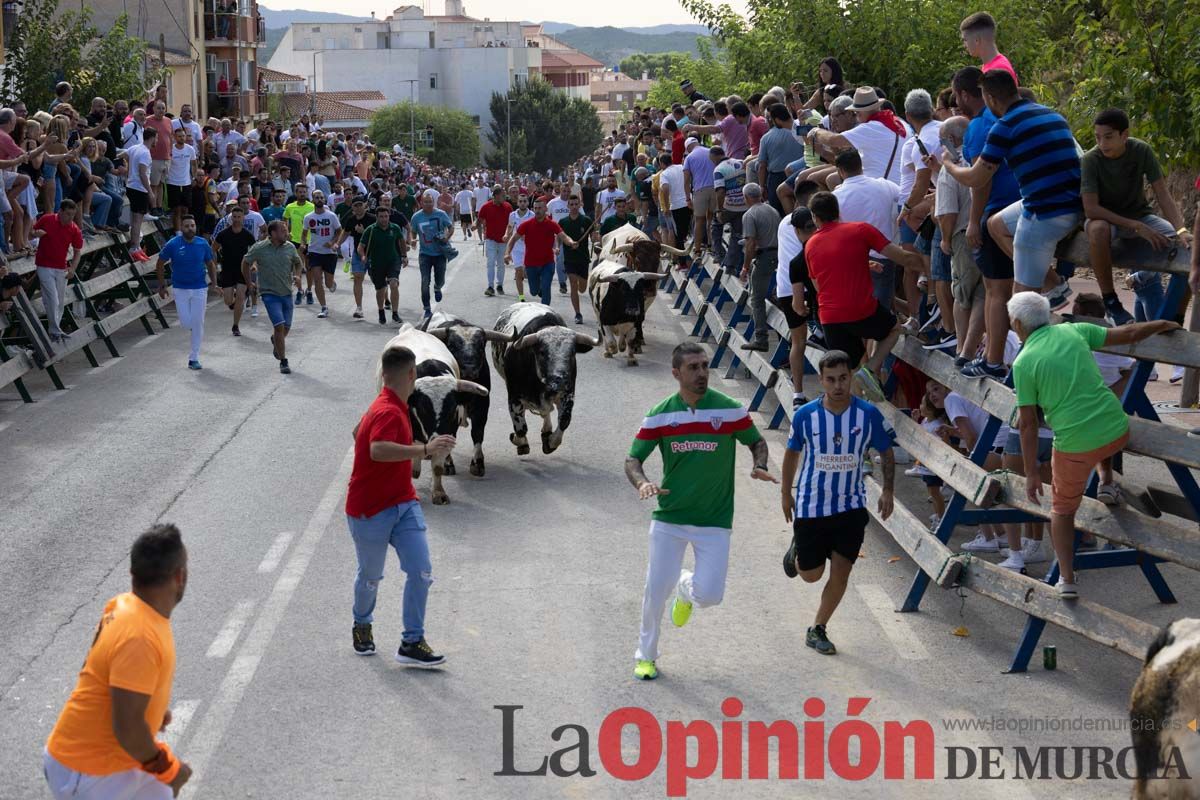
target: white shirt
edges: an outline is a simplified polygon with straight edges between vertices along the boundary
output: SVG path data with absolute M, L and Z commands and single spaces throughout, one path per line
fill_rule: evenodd
M 833 191 L 839 203 L 839 217 L 842 222 L 865 222 L 871 224 L 893 242 L 897 241 L 897 221 L 900 191 L 898 184 L 879 178 L 873 178 L 860 175 L 849 177 Z M 870 255 L 882 259 L 882 254 L 872 250 Z
M 556 222 L 561 222 L 562 219 L 569 215 L 569 209 L 568 202 L 559 197 L 555 197 L 547 203 L 547 211 Z
M 491 198 L 491 189 L 486 186 L 477 186 L 473 191 L 476 203 L 476 208 L 477 210 Z
M 940 133 L 941 121 L 933 120 L 925 124 L 918 136 L 910 137 L 904 141 L 901 151 L 900 194 L 902 203 L 909 197 L 916 178 L 917 171 L 925 168 L 920 150 L 916 143 L 918 137 L 931 154 L 940 158 L 942 151 L 940 140 Z
M 226 152 L 226 148 L 227 144 L 231 143 L 235 144 L 235 150 L 240 152 L 242 144 L 246 141 L 244 136 L 236 131 L 231 129 L 228 133 L 219 131 L 213 134 L 213 138 L 215 146 L 215 152 L 222 155 Z
M 957 428 L 957 420 L 964 417 L 968 419 L 971 427 L 977 437 L 981 435 L 990 419 L 990 415 L 980 407 L 972 403 L 956 392 L 951 392 L 944 398 L 944 409 L 948 418 Z M 1009 430 L 1007 425 L 1002 424 L 999 429 L 993 442 L 993 447 L 1004 446 Z
M 669 191 L 669 211 L 673 211 L 687 206 L 687 200 L 684 185 L 684 172 L 682 164 L 674 164 L 662 171 L 660 179 L 660 187 L 666 187 Z
M 793 293 L 790 277 L 790 263 L 802 250 L 803 246 L 795 233 L 795 229 L 791 224 L 791 215 L 785 215 L 780 223 L 777 234 L 777 249 L 778 263 L 776 275 L 776 293 L 779 298 L 791 297 Z
M 534 211 L 527 209 L 523 216 L 516 210 L 510 213 L 509 219 L 509 223 L 514 232 L 525 221 L 534 217 Z M 513 264 L 520 266 L 524 266 L 525 244 L 524 237 L 520 237 L 513 246 L 512 257 Z
M 119 149 L 127 149 L 142 145 L 144 126 L 131 119 L 131 120 L 123 125 L 122 130 L 122 137 L 123 143 Z
M 952 177 L 947 169 L 940 169 L 936 184 L 936 199 L 934 213 L 935 217 L 950 215 L 957 215 L 954 227 L 955 232 L 964 231 L 968 224 L 970 215 L 971 197 L 970 189 L 964 186 Z
M 126 153 L 130 172 L 126 178 L 127 187 L 139 191 L 148 193 L 149 188 L 142 182 L 140 168 L 141 164 L 146 167 L 148 176 L 152 163 L 152 159 L 149 148 L 141 144 L 139 135 L 139 143 L 129 148 Z
M 201 127 L 195 120 L 185 121 L 178 117 L 172 121 L 172 130 L 184 129 L 192 139 L 191 144 L 199 146 L 203 139 L 203 132 Z
M 197 157 L 196 149 L 192 145 L 184 144 L 181 148 L 173 144 L 171 148 L 167 179 L 167 184 L 173 186 L 189 186 L 192 181 L 192 166 Z
M 471 214 L 472 210 L 471 203 L 474 197 L 474 193 L 469 189 L 462 189 L 455 196 L 455 203 L 460 214 Z
M 897 135 L 881 122 L 875 120 L 862 123 L 840 134 L 855 147 L 861 155 L 863 163 L 863 174 L 869 177 L 887 178 L 898 183 L 900 179 L 902 155 L 903 138 L 898 139 Z M 888 165 L 889 159 L 892 161 L 891 169 L 885 177 L 884 172 Z M 895 158 L 891 157 L 895 146 Z
M 627 197 L 626 192 L 620 189 L 611 190 L 605 189 L 598 192 L 597 201 L 601 211 L 599 222 L 602 222 L 615 214 L 615 202 L 619 199 L 623 199 Z

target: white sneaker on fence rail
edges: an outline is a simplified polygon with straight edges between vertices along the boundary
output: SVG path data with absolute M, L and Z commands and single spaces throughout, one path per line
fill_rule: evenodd
M 999 553 L 1000 549 L 1000 542 L 998 538 L 990 538 L 980 531 L 974 539 L 961 545 L 960 549 L 969 552 Z
M 1020 573 L 1025 571 L 1025 561 L 1020 553 L 1014 553 L 1010 551 L 1009 556 L 1003 561 L 998 564 L 999 567 Z
M 1040 563 L 1048 561 L 1049 557 L 1046 546 L 1045 540 L 1036 540 L 1022 538 L 1021 556 L 1025 563 Z

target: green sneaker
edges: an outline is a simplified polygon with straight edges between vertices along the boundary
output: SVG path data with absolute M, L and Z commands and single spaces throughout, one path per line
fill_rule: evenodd
M 827 637 L 824 625 L 815 625 L 807 629 L 806 638 L 806 645 L 811 648 L 815 649 L 819 654 L 826 655 L 832 655 L 836 654 L 836 647 Z
M 886 399 L 882 387 L 874 374 L 865 366 L 856 371 L 856 375 L 862 384 L 866 398 L 874 402 L 881 402 Z
M 658 676 L 658 672 L 654 661 L 646 660 L 639 660 L 635 667 L 634 674 L 635 678 L 642 680 L 655 680 Z
M 689 621 L 693 608 L 693 604 L 684 601 L 676 594 L 671 610 L 671 616 L 673 624 L 677 627 L 683 627 Z

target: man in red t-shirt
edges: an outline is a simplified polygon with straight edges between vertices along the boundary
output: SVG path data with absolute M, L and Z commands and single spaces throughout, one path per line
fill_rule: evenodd
M 355 585 L 353 644 L 356 654 L 367 656 L 375 653 L 372 627 L 373 613 L 389 545 L 395 549 L 406 577 L 403 595 L 403 635 L 395 660 L 406 666 L 430 667 L 442 664 L 445 657 L 435 654 L 424 638 L 424 618 L 429 587 L 433 580 L 424 519 L 412 480 L 412 460 L 450 453 L 456 443 L 453 436 L 438 436 L 424 444 L 414 445 L 407 403 L 416 379 L 415 354 L 403 346 L 388 346 L 380 358 L 382 389 L 354 430 L 354 459 L 345 509 L 357 556 L 358 570 Z
M 842 350 L 848 354 L 852 364 L 860 365 L 866 352 L 865 339 L 877 341 L 873 354 L 857 373 L 868 395 L 875 400 L 884 400 L 879 375 L 882 364 L 898 339 L 901 330 L 894 312 L 879 305 L 874 296 L 871 272 L 882 269 L 881 265 L 870 261 L 870 251 L 874 250 L 910 269 L 921 269 L 920 255 L 905 251 L 868 223 L 840 222 L 837 197 L 829 192 L 819 192 L 811 198 L 809 208 L 819 228 L 803 247 L 810 276 L 817 289 L 818 311 L 828 350 Z
M 66 287 L 68 279 L 73 278 L 80 261 L 84 244 L 81 230 L 75 222 L 77 207 L 71 199 L 64 199 L 57 214 L 47 213 L 38 218 L 33 227 L 31 236 L 38 239 L 38 247 L 35 256 L 35 264 L 47 317 L 50 339 L 59 342 L 65 341 L 69 336 L 60 329 L 60 320 L 66 301 Z M 68 266 L 68 252 L 73 246 L 74 253 Z
M 476 228 L 483 231 L 488 285 L 484 294 L 489 297 L 497 293 L 503 294 L 505 239 L 509 217 L 514 208 L 506 201 L 504 189 L 499 183 L 492 188 L 492 197 L 476 211 Z
M 509 239 L 503 261 L 510 265 L 512 251 L 517 241 L 524 239 L 525 245 L 524 265 L 526 277 L 529 281 L 531 294 L 540 297 L 543 304 L 549 305 L 555 272 L 554 243 L 556 239 L 572 249 L 580 245 L 563 232 L 559 224 L 547 215 L 547 199 L 539 195 L 533 202 L 534 217 L 520 224 Z

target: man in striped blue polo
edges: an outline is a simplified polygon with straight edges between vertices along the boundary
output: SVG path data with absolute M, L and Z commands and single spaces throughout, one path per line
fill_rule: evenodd
M 893 447 L 894 432 L 876 407 L 851 393 L 853 365 L 847 352 L 829 349 L 819 362 L 819 378 L 824 395 L 796 409 L 782 467 L 782 507 L 785 520 L 793 523 L 793 537 L 782 564 L 789 579 L 798 575 L 808 584 L 821 580 L 827 559 L 831 566 L 813 626 L 807 629 L 806 645 L 825 655 L 836 655 L 836 648 L 826 635 L 826 625 L 843 597 L 853 565 L 858 556 L 870 518 L 867 511 L 862 469 L 868 448 L 880 452 L 883 489 L 877 508 L 881 519 L 887 519 L 893 511 L 894 460 Z
M 1066 119 L 1053 110 L 1021 97 L 1014 76 L 1003 68 L 987 70 L 979 81 L 984 102 L 997 118 L 976 161 L 970 167 L 945 163 L 940 165 L 962 184 L 975 189 L 987 185 L 1002 164 L 1006 164 L 1017 179 L 1021 199 L 988 218 L 988 232 L 998 246 L 1015 261 L 1013 293 L 1043 290 L 1058 242 L 1078 229 L 1083 222 L 1080 152 Z M 992 377 L 1004 378 L 1002 366 L 985 371 Z M 1064 302 L 1069 293 L 1064 286 L 1054 294 Z M 926 157 L 926 164 L 936 165 L 936 157 Z M 1049 289 L 1057 288 L 1052 277 Z

